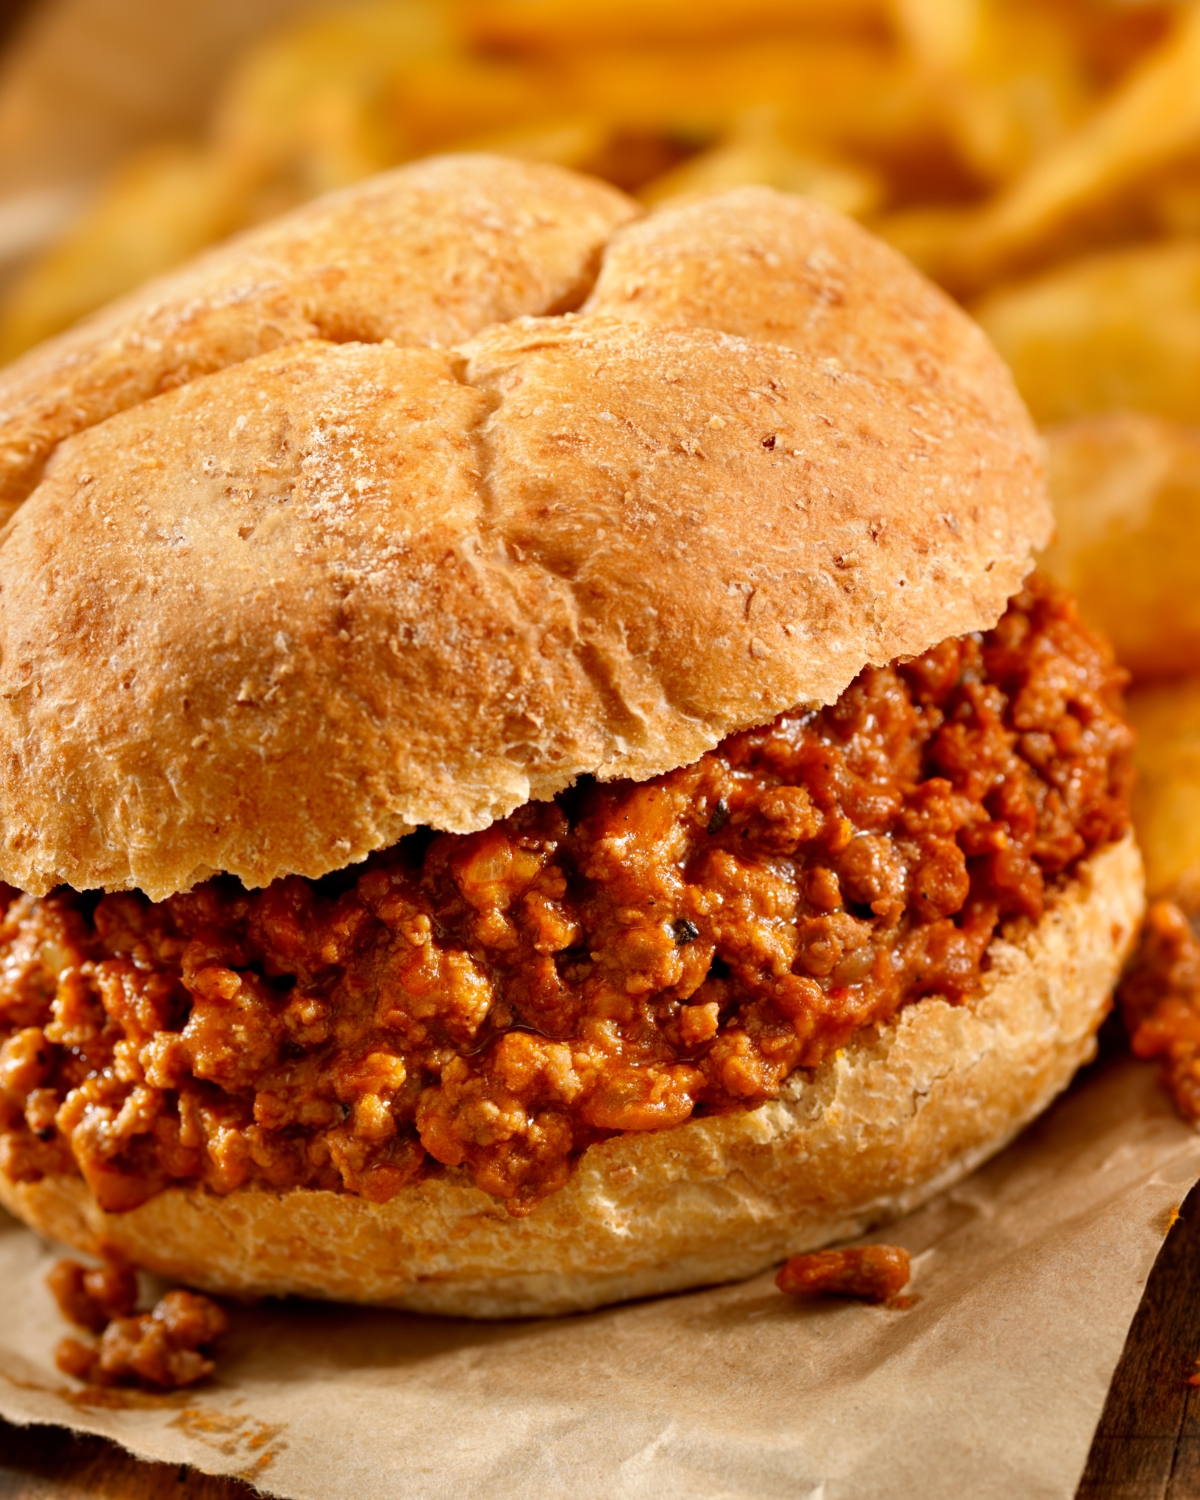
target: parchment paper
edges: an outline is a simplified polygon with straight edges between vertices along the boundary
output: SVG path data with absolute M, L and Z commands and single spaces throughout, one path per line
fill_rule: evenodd
M 0 1332 L 0 1414 L 14 1422 L 53 1422 L 112 1438 L 139 1455 L 243 1477 L 292 1500 L 360 1500 L 367 1494 L 418 1500 L 611 1500 L 615 1497 L 703 1500 L 963 1500 L 1067 1500 L 1073 1496 L 1124 1338 L 1170 1218 L 1200 1171 L 1200 1138 L 1175 1118 L 1150 1069 L 1121 1059 L 1092 1073 L 1000 1157 L 931 1205 L 873 1237 L 905 1245 L 913 1256 L 915 1305 L 901 1312 L 846 1303 L 796 1304 L 775 1292 L 770 1273 L 740 1284 L 565 1319 L 483 1324 L 298 1303 L 237 1309 L 215 1381 L 193 1392 L 159 1397 L 114 1393 L 113 1405 L 88 1405 L 52 1365 L 51 1348 L 66 1331 L 41 1281 L 56 1252 L 10 1220 L 0 1225 L 0 1269 L 7 1307 Z

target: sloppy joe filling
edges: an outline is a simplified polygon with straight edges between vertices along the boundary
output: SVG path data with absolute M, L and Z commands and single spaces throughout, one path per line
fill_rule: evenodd
M 5 895 L 0 937 L 0 1166 L 14 1179 L 78 1170 L 107 1210 L 128 1210 L 171 1183 L 200 1183 L 220 1194 L 248 1185 L 337 1189 L 381 1203 L 424 1175 L 457 1167 L 519 1215 L 562 1186 L 586 1146 L 616 1132 L 664 1129 L 696 1115 L 758 1105 L 855 1036 L 929 994 L 961 1003 L 978 990 L 993 935 L 1039 921 L 1047 900 L 1081 858 L 1125 832 L 1132 738 L 1120 715 L 1121 673 L 1064 596 L 1035 579 L 991 632 L 946 642 L 915 660 L 864 670 L 832 707 L 790 710 L 765 727 L 734 734 L 694 764 L 646 782 L 585 783 L 470 835 L 418 833 L 356 867 L 318 881 L 289 877 L 253 893 L 224 877 L 158 904 L 134 894 Z
M 875 1303 L 893 1303 L 911 1279 L 911 1265 L 908 1251 L 898 1246 L 878 1244 L 837 1250 L 826 1250 L 791 1256 L 776 1275 L 776 1287 L 786 1294 L 799 1297 L 828 1296 L 852 1297 Z M 909 1306 L 916 1299 L 904 1299 Z
M 1135 1057 L 1159 1060 L 1162 1082 L 1183 1118 L 1193 1124 L 1200 1122 L 1200 941 L 1190 918 L 1173 902 L 1158 899 L 1148 909 L 1137 953 L 1118 991 L 1122 1014 Z

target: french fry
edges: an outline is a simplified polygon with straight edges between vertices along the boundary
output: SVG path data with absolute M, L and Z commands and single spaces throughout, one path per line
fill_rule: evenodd
M 887 147 L 928 135 L 932 114 L 911 73 L 880 43 L 822 39 L 814 42 L 753 42 L 734 45 L 610 50 L 554 59 L 456 56 L 433 62 L 397 79 L 393 104 L 398 130 L 414 152 L 442 149 L 508 130 L 524 130 L 566 118 L 588 117 L 607 122 L 614 131 L 661 134 L 700 147 L 726 134 L 738 118 L 754 108 L 774 107 L 790 133 L 833 149 Z
M 1200 151 L 1200 4 L 1181 5 L 1176 32 L 1118 87 L 1079 129 L 1035 160 L 1018 180 L 983 208 L 941 251 L 938 267 L 943 277 L 959 288 L 979 288 L 1006 272 L 1048 257 L 1078 225 L 1119 210 L 1122 202 L 1171 166 Z
M 604 178 L 632 194 L 676 167 L 690 152 L 685 144 L 653 131 L 627 130 L 597 116 L 540 119 L 515 129 L 500 131 L 453 143 L 456 150 L 482 150 L 534 161 L 550 162 Z
M 1014 177 L 1083 120 L 1093 101 L 1093 92 L 1067 20 L 1045 5 L 1009 0 L 895 0 L 896 24 L 933 89 L 949 132 L 967 165 L 984 181 L 1005 181 Z
M 946 256 L 946 247 L 956 239 L 970 220 L 972 211 L 960 205 L 939 205 L 901 209 L 876 220 L 871 227 L 935 281 Z
M 1200 425 L 1200 242 L 1182 239 L 1086 257 L 1019 284 L 992 293 L 974 308 L 975 314 L 1012 369 L 1018 385 L 1037 422 L 1049 424 L 1091 412 L 1129 407 Z
M 1182 163 L 1178 170 L 1168 173 L 1147 191 L 1147 202 L 1150 220 L 1168 236 L 1200 236 L 1200 163 L 1194 162 Z
M 212 145 L 154 147 L 117 172 L 70 232 L 10 287 L 0 314 L 0 358 L 7 358 L 238 227 L 378 170 L 410 154 L 387 108 L 394 77 L 450 50 L 455 45 L 451 12 L 438 0 L 372 0 L 345 10 L 300 22 L 253 49 L 236 68 L 217 109 Z
M 371 0 L 346 10 L 305 20 L 254 48 L 235 69 L 216 111 L 215 146 L 234 172 L 265 191 L 264 214 L 282 206 L 278 200 L 297 201 L 380 169 L 410 153 L 410 143 L 398 133 L 390 104 L 396 77 L 432 66 L 453 51 L 454 37 L 449 10 L 437 0 Z
M 191 209 L 171 205 L 167 172 L 158 189 L 120 182 L 105 191 L 88 221 L 17 288 L 25 308 L 0 308 L 0 324 L 10 327 L 10 352 L 222 234 L 391 164 L 432 151 L 482 147 L 580 167 L 636 191 L 709 148 L 696 182 L 763 180 L 815 194 L 857 213 L 871 212 L 887 193 L 873 156 L 917 161 L 937 128 L 928 93 L 881 27 L 886 0 L 582 0 L 366 0 L 290 24 L 249 52 L 235 69 L 218 104 L 210 148 L 192 157 L 191 171 L 220 185 L 220 211 L 208 208 L 216 188 L 198 187 Z M 759 106 L 774 109 L 781 124 L 779 143 L 734 134 L 735 122 Z
M 464 149 L 487 151 L 531 161 L 548 162 L 578 170 L 594 171 L 614 141 L 614 131 L 608 123 L 593 116 L 583 116 L 578 118 L 553 119 L 514 129 L 496 132 L 462 143 Z
M 1127 76 L 1155 50 L 1169 40 L 1178 17 L 1179 0 L 1138 0 L 1131 4 L 1101 0 L 1046 0 L 1047 8 L 1057 11 L 1071 25 L 1078 54 L 1086 71 L 1103 90 L 1109 90 Z
M 876 30 L 886 18 L 886 0 L 467 0 L 462 21 L 468 38 L 481 46 L 550 51 L 679 43 L 809 30 L 855 31 Z
M 879 43 L 823 39 L 814 41 L 751 41 L 728 45 L 591 51 L 556 61 L 557 85 L 577 108 L 612 120 L 622 127 L 684 132 L 702 141 L 726 131 L 747 110 L 773 106 L 790 127 L 807 138 L 832 143 L 894 140 L 897 135 L 926 126 L 930 108 L 893 52 Z
M 1132 691 L 1127 700 L 1129 717 L 1139 737 L 1135 754 L 1138 777 L 1134 792 L 1133 815 L 1136 834 L 1143 853 L 1149 895 L 1174 899 L 1190 914 L 1200 914 L 1200 678 L 1189 678 Z
M 1109 636 L 1122 663 L 1141 681 L 1200 671 L 1200 431 L 1146 415 L 1123 413 L 1085 419 L 1047 433 L 1048 475 L 1057 524 L 1056 541 L 1043 556 L 1042 565 L 1075 594 L 1086 617 Z
M 417 155 L 472 141 L 489 134 L 522 130 L 573 115 L 578 117 L 596 114 L 609 121 L 609 112 L 595 109 L 588 96 L 564 88 L 561 75 L 541 62 L 451 55 L 431 60 L 419 69 L 397 73 L 392 82 L 388 106 L 398 137 L 405 142 L 408 154 Z
M 747 184 L 761 184 L 814 197 L 850 215 L 863 216 L 877 207 L 885 188 L 878 174 L 801 149 L 781 132 L 777 113 L 769 108 L 748 112 L 726 139 L 713 148 L 694 157 L 649 184 L 639 195 L 651 206 L 671 198 L 692 197 Z
M 1166 224 L 1190 235 L 1200 231 L 1200 2 L 1180 7 L 1163 0 L 1116 6 L 1108 0 L 365 0 L 335 8 L 286 26 L 242 58 L 217 105 L 210 144 L 187 159 L 197 184 L 190 208 L 171 196 L 184 159 L 107 188 L 73 238 L 20 284 L 24 310 L 0 309 L 11 349 L 219 235 L 373 171 L 434 150 L 485 148 L 590 170 L 652 200 L 751 180 L 811 194 L 864 217 L 954 290 L 986 289 L 1003 272 L 1061 251 L 1077 208 L 1107 212 L 1106 233 Z M 1069 269 L 1066 284 L 1012 288 L 984 308 L 1039 417 L 1050 421 L 1123 400 L 1185 418 L 1194 416 L 1191 299 L 1176 251 L 1147 250 L 1147 274 Z M 1144 328 L 1131 332 L 1116 305 L 1096 307 L 1096 296 L 1136 303 Z M 1010 185 L 981 208 L 978 194 L 988 181 Z M 1165 266 L 1168 282 L 1156 293 L 1149 281 Z M 1086 120 L 1100 90 L 1111 90 Z
M 245 214 L 240 185 L 213 154 L 183 145 L 154 148 L 126 165 L 57 245 L 16 280 L 0 314 L 0 363 L 10 359 L 46 337 L 59 332 L 96 307 L 171 266 L 236 227 Z

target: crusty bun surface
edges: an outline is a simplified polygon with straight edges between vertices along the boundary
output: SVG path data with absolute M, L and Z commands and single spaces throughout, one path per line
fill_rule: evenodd
M 1092 856 L 1053 900 L 1038 926 L 1016 941 L 994 940 L 981 994 L 959 1006 L 929 997 L 911 1006 L 878 1035 L 864 1033 L 814 1072 L 792 1074 L 780 1099 L 753 1110 L 693 1120 L 672 1130 L 625 1134 L 588 1148 L 567 1186 L 519 1220 L 455 1169 L 406 1189 L 385 1205 L 323 1191 L 244 1189 L 222 1198 L 201 1190 L 169 1189 L 125 1215 L 102 1213 L 80 1178 L 62 1176 L 19 1185 L 0 1177 L 0 1201 L 38 1230 L 87 1252 L 115 1249 L 143 1266 L 209 1290 L 242 1294 L 302 1294 L 483 1318 L 558 1313 L 750 1275 L 787 1255 L 851 1235 L 902 1213 L 972 1169 L 1046 1106 L 1094 1051 L 1094 1034 L 1142 912 L 1141 864 L 1130 837 Z
M 12 501 L 37 482 L 0 538 L 0 878 L 37 895 L 55 886 L 139 888 L 159 900 L 220 869 L 258 887 L 285 873 L 317 877 L 390 845 L 417 825 L 468 832 L 588 775 L 644 779 L 693 761 L 727 735 L 802 702 L 832 702 L 861 669 L 995 623 L 1051 530 L 1036 436 L 1001 364 L 977 329 L 903 260 L 831 210 L 765 189 L 747 189 L 629 223 L 636 208 L 611 190 L 556 170 L 472 157 L 407 167 L 245 237 L 27 357 L 0 380 L 0 442 Z
M 638 205 L 608 185 L 561 169 L 490 157 L 460 156 L 418 163 L 326 197 L 241 236 L 121 299 L 66 333 L 37 347 L 0 374 L 0 519 L 29 495 L 61 440 L 160 393 L 257 355 L 310 339 L 374 343 L 387 339 L 405 346 L 452 345 L 497 321 L 579 305 L 591 285 L 600 251 L 613 230 L 639 212 Z

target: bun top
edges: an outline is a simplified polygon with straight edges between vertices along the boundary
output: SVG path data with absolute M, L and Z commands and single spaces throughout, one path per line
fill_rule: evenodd
M 14 513 L 0 548 L 0 878 L 39 895 L 55 885 L 141 889 L 158 900 L 222 869 L 255 886 L 289 872 L 316 878 L 390 844 L 417 825 L 468 831 L 586 775 L 649 778 L 798 703 L 832 701 L 861 669 L 994 623 L 1051 531 L 1035 432 L 998 357 L 966 316 L 891 250 L 828 208 L 766 189 L 744 189 L 635 220 L 636 206 L 611 189 L 558 169 L 478 156 L 424 161 L 329 198 L 226 246 L 29 355 L 0 378 L 0 467 Z

